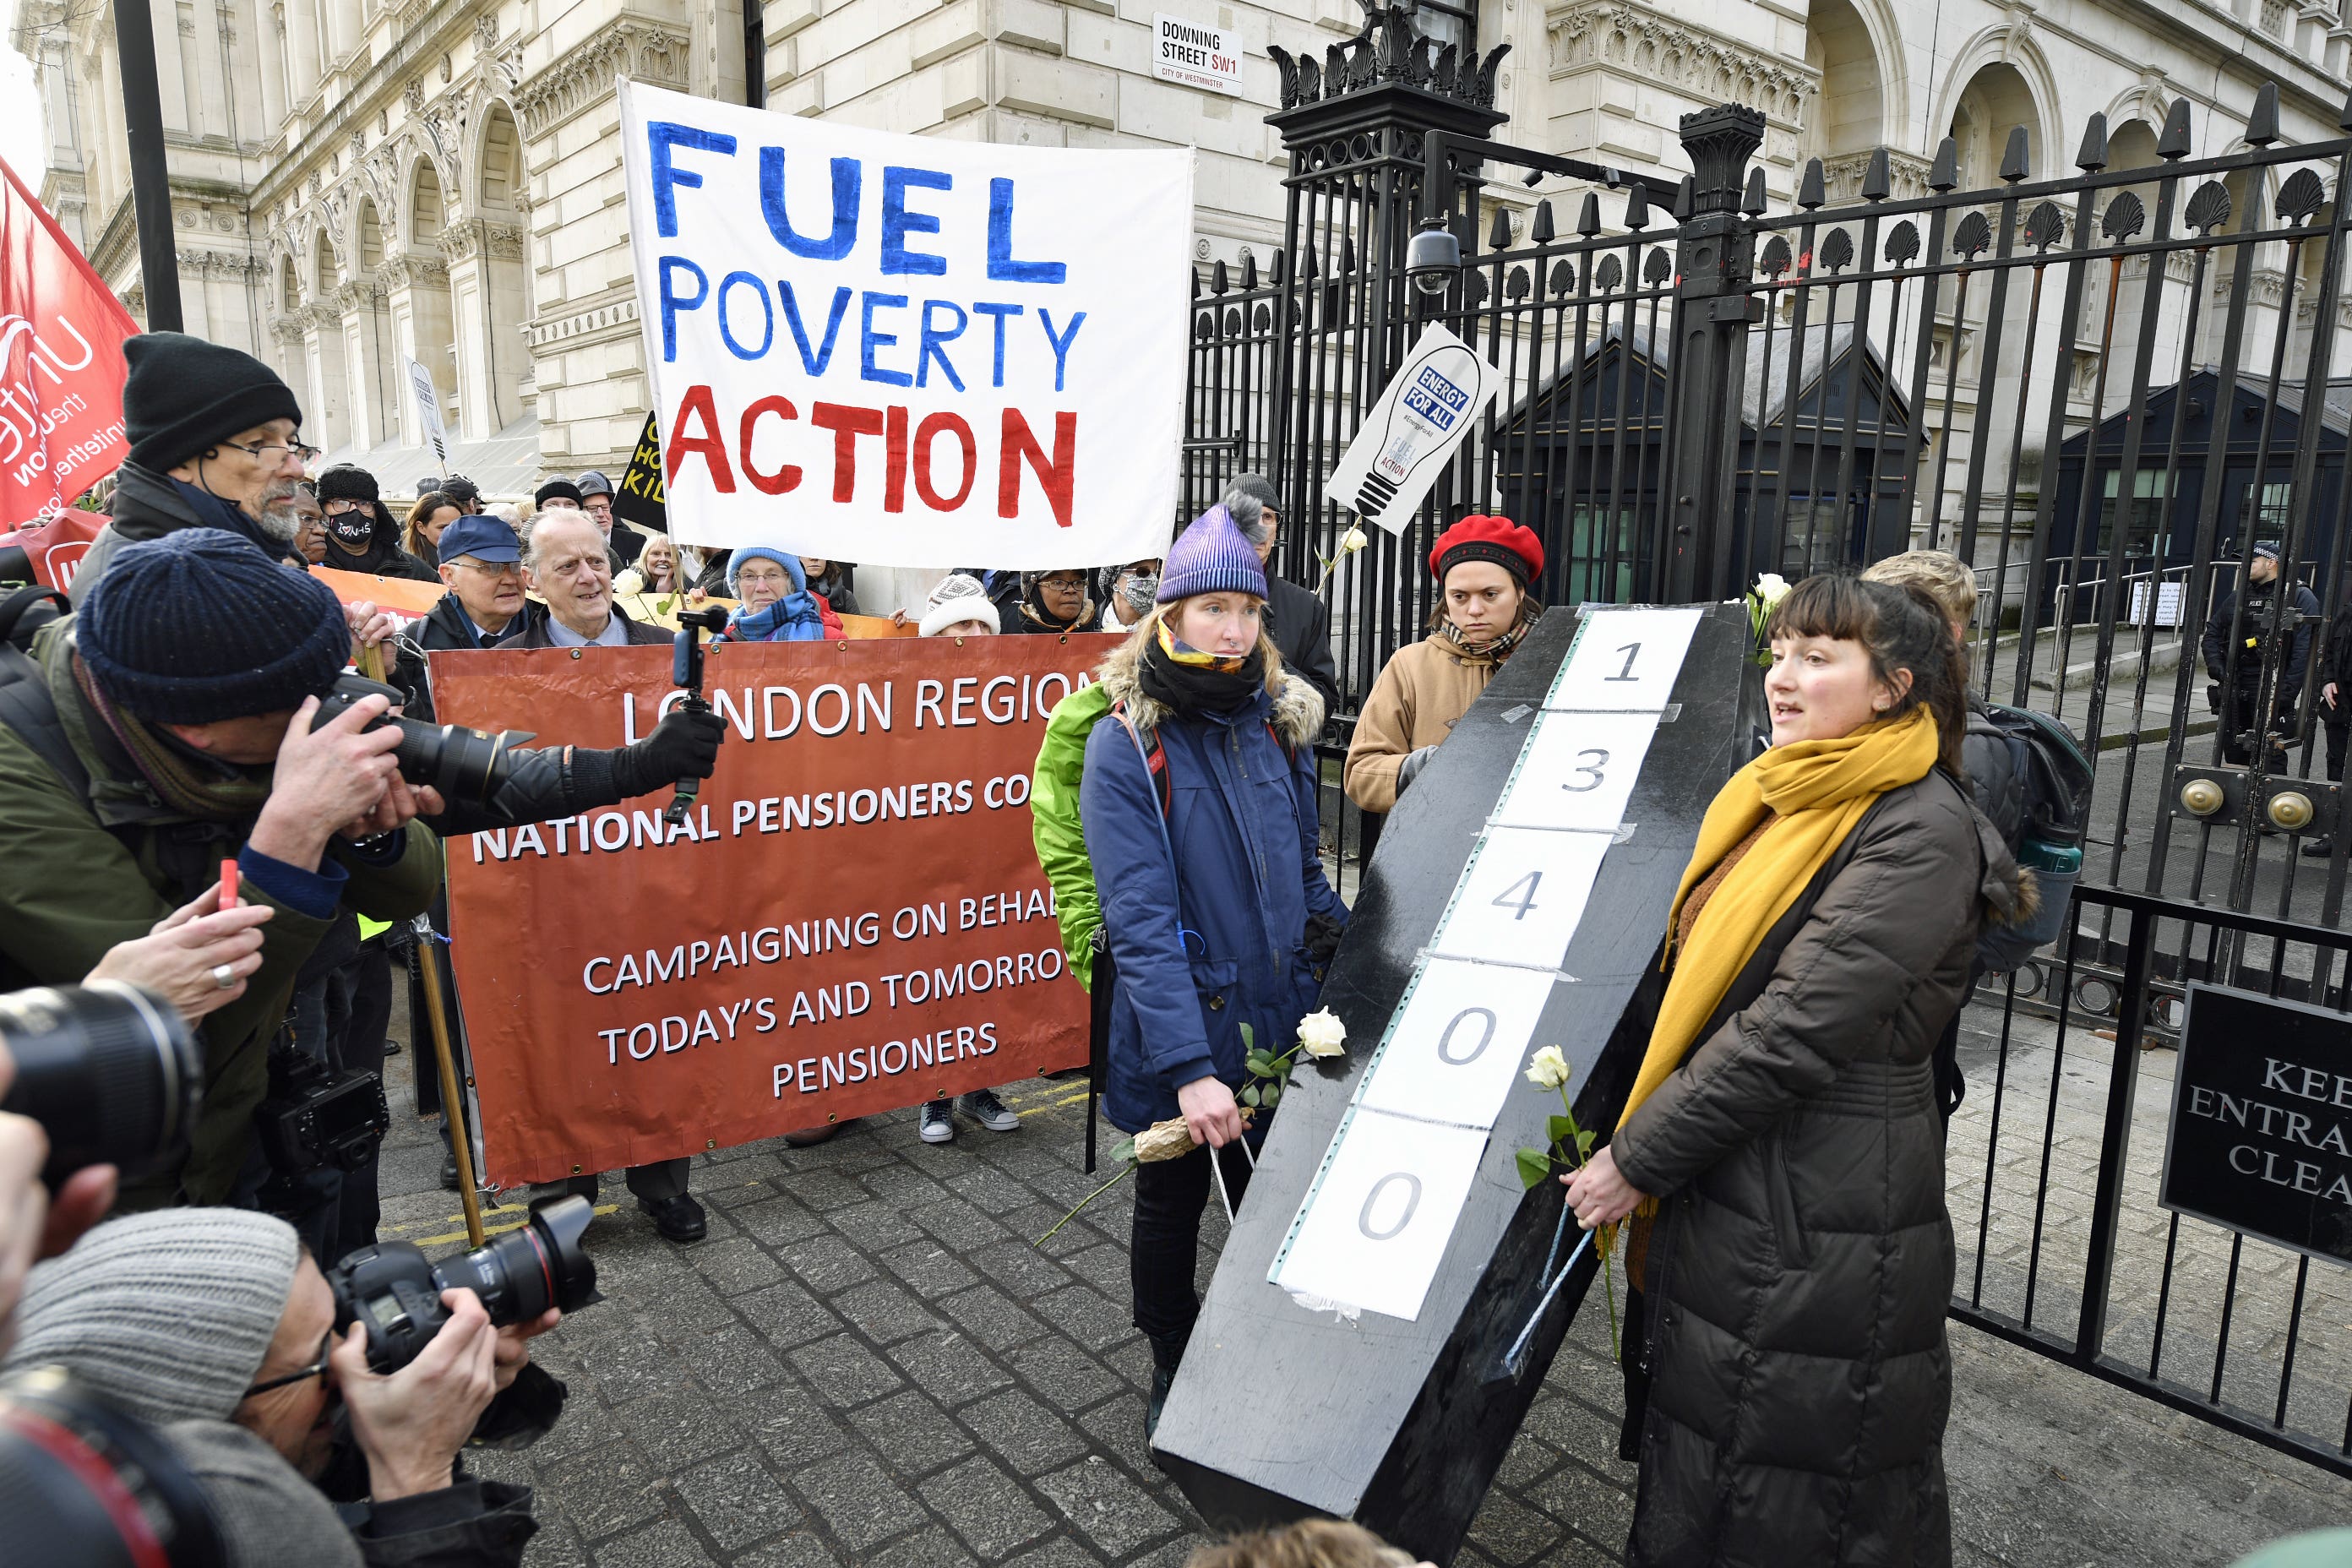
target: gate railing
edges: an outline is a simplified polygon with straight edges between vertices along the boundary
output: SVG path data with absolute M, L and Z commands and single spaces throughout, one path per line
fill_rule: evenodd
M 2094 115 L 2063 178 L 2037 178 L 2021 130 L 1996 170 L 1963 170 L 1951 140 L 1900 195 L 1885 150 L 1871 157 L 1855 202 L 1832 207 L 1819 159 L 1802 170 L 1791 210 L 1772 212 L 1755 152 L 1762 117 L 1730 105 L 1685 118 L 1693 170 L 1677 188 L 1633 178 L 1528 205 L 1497 199 L 1475 156 L 1443 155 L 1451 188 L 1437 194 L 1464 259 L 1444 277 L 1408 276 L 1405 243 L 1423 209 L 1427 132 L 1480 135 L 1501 117 L 1478 89 L 1496 62 L 1438 65 L 1402 12 L 1375 7 L 1366 31 L 1325 71 L 1283 56 L 1291 207 L 1283 247 L 1232 275 L 1221 266 L 1197 285 L 1184 510 L 1197 512 L 1242 468 L 1271 474 L 1286 504 L 1277 570 L 1310 584 L 1354 517 L 1323 497 L 1322 482 L 1396 363 L 1428 323 L 1444 322 L 1499 368 L 1504 388 L 1401 538 L 1381 532 L 1329 583 L 1343 741 L 1389 654 L 1423 634 L 1433 594 L 1423 563 L 1434 531 L 1469 510 L 1501 511 L 1536 530 L 1549 557 L 1536 591 L 1549 602 L 1718 599 L 1740 593 L 1758 574 L 1858 566 L 1916 544 L 1956 551 L 1987 584 L 1974 650 L 1981 695 L 2061 716 L 2094 754 L 2100 775 L 2084 874 L 2112 883 L 2328 923 L 2340 916 L 2347 861 L 2315 711 L 2322 626 L 2338 610 L 2351 502 L 2352 307 L 2344 286 L 2345 216 L 2329 196 L 2352 171 L 2352 138 L 2294 146 L 2279 140 L 2275 89 L 2262 91 L 2236 153 L 2194 160 L 2190 106 L 2116 139 Z M 2237 563 L 2255 542 L 2277 547 L 2285 578 L 2315 587 L 2317 613 L 2300 618 L 2284 593 L 2247 614 Z M 2183 784 L 2232 764 L 2249 771 L 2204 817 L 2183 808 Z M 2301 837 L 2268 832 L 2282 793 L 2314 804 Z M 2116 590 L 2144 580 L 2177 605 L 2177 626 Z M 2211 615 L 2227 610 L 2218 670 L 2200 657 Z M 2297 851 L 2332 837 L 2336 854 L 2315 863 Z
M 2158 1191 L 2172 1105 L 2175 1055 L 2150 1048 L 2177 1041 L 2184 987 L 2193 980 L 2221 984 L 2347 1013 L 2352 933 L 2086 885 L 2045 987 L 2073 1003 L 2054 1011 L 2029 1010 L 2003 982 L 1989 982 L 1965 1013 L 1960 1058 L 1969 1091 L 1948 1132 L 1948 1194 L 1958 1258 L 1952 1317 L 2270 1446 L 2352 1477 L 2352 1270 L 2159 1206 Z

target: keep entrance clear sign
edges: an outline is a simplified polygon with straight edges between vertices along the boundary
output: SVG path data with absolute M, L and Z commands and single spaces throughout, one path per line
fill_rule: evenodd
M 1242 47 L 1234 28 L 1209 26 L 1163 13 L 1154 15 L 1153 75 L 1158 79 L 1233 96 L 1242 95 Z

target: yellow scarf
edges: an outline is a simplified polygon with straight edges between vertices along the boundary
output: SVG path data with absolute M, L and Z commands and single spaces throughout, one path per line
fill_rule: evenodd
M 1868 724 L 1841 739 L 1800 742 L 1770 749 L 1732 776 L 1710 805 L 1667 920 L 1670 978 L 1642 1065 L 1618 1125 L 1622 1126 L 1678 1067 L 1730 986 L 1772 929 L 1883 793 L 1925 777 L 1939 758 L 1939 734 L 1929 711 L 1923 706 L 1898 720 Z M 1769 811 L 1780 818 L 1708 896 L 1698 915 L 1686 951 L 1675 957 L 1672 942 L 1685 899 Z

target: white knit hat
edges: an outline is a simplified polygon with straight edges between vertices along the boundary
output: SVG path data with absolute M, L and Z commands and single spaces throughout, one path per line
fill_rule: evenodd
M 97 1226 L 67 1253 L 33 1268 L 14 1320 L 17 1336 L 5 1363 L 9 1368 L 57 1363 L 143 1421 L 157 1425 L 194 1418 L 224 1419 L 236 1407 L 264 1362 L 288 1302 L 300 1252 L 294 1230 L 283 1221 L 259 1213 L 223 1208 L 181 1208 L 138 1214 Z
M 950 574 L 933 589 L 927 601 L 928 606 L 919 624 L 921 637 L 940 636 L 950 626 L 971 621 L 984 622 L 992 634 L 1001 630 L 997 609 L 978 580 L 965 574 Z

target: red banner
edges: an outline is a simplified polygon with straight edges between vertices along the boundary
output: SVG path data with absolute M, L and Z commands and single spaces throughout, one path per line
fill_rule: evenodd
M 1047 711 L 1089 675 L 1113 639 L 1094 636 L 725 645 L 709 649 L 706 692 L 730 729 L 715 773 L 681 825 L 665 823 L 670 791 L 562 821 L 453 839 L 448 847 L 452 945 L 478 1100 L 488 1180 L 505 1185 L 647 1163 L 1080 1065 L 1086 1054 L 1086 994 L 1066 971 L 1051 892 L 1034 858 L 1027 791 Z M 646 733 L 676 700 L 667 648 L 435 653 L 436 707 L 444 723 L 536 731 L 539 744 L 617 745 Z
M 0 582 L 34 581 L 59 590 L 68 589 L 84 554 L 110 519 L 103 515 L 68 509 L 47 521 L 0 533 Z
M 0 521 L 18 525 L 61 511 L 119 466 L 128 451 L 121 399 L 126 371 L 121 342 L 140 329 L 58 225 L 4 163 L 5 188 L 0 195 Z

